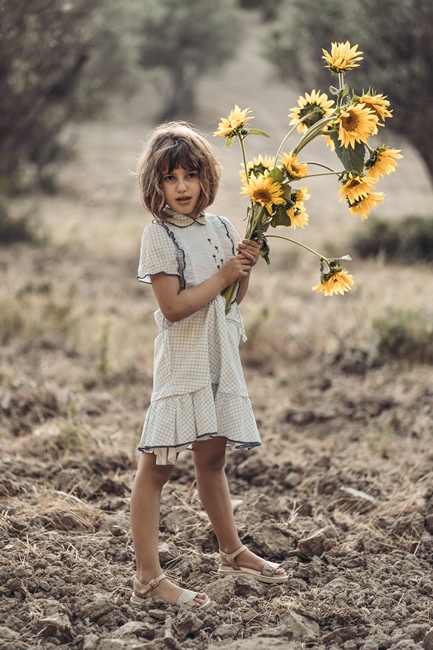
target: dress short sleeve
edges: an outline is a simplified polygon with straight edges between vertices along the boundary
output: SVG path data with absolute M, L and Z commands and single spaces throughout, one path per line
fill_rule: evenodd
M 182 288 L 184 288 L 184 275 L 185 261 L 184 254 L 177 244 L 170 229 L 163 222 L 155 221 L 144 229 L 141 242 L 140 258 L 137 276 L 138 281 L 146 283 L 151 283 L 151 277 L 159 273 L 164 273 L 168 275 L 177 275 L 180 279 Z

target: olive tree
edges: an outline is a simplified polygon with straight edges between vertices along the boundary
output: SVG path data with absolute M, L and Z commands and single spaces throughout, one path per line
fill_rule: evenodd
M 31 164 L 36 171 L 36 176 L 40 179 L 47 164 L 58 158 L 63 151 L 59 139 L 66 125 L 99 116 L 111 94 L 127 77 L 134 55 L 134 43 L 130 44 L 131 25 L 135 22 L 132 9 L 136 3 L 132 0 L 127 5 L 128 11 L 113 0 L 0 0 L 0 94 L 2 98 L 0 105 L 0 190 L 9 191 L 19 182 L 22 169 Z
M 417 149 L 424 160 L 433 183 L 433 2 L 429 0 L 365 0 L 361 3 L 356 0 L 308 0 L 285 0 L 280 8 L 278 20 L 273 24 L 265 42 L 265 55 L 274 65 L 281 79 L 298 81 L 325 92 L 329 83 L 329 74 L 322 59 L 322 48 L 329 50 L 330 43 L 350 41 L 352 45 L 359 44 L 359 49 L 364 52 L 364 59 L 358 69 L 350 73 L 350 81 L 360 90 L 371 87 L 377 92 L 387 94 L 394 111 L 394 117 L 386 123 L 388 127 L 404 137 Z
M 140 48 L 140 62 L 148 70 L 153 69 L 161 72 L 168 80 L 168 93 L 160 118 L 164 119 L 193 117 L 196 107 L 195 95 L 198 83 L 202 77 L 212 71 L 216 71 L 233 56 L 240 39 L 241 24 L 238 11 L 233 0 L 190 0 L 184 3 L 177 0 L 145 0 L 146 8 L 145 17 L 141 24 L 142 44 Z

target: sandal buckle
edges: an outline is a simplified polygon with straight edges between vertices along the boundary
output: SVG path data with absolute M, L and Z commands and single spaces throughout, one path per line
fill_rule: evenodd
M 159 583 L 157 578 L 152 578 L 154 579 L 149 580 L 148 585 L 149 585 L 151 589 L 155 589 L 158 585 Z

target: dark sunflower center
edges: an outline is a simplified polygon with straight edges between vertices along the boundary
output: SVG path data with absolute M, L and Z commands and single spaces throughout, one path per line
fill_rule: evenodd
M 370 109 L 373 113 L 379 117 L 381 117 L 380 108 L 382 108 L 382 106 L 378 103 L 379 104 L 374 104 L 369 102 L 364 101 L 363 103 L 365 104 L 365 108 Z
M 261 201 L 265 203 L 270 203 L 272 199 L 272 197 L 269 191 L 265 189 L 257 189 L 254 194 L 256 201 Z
M 263 175 L 267 169 L 263 164 L 257 164 L 259 165 L 255 165 L 249 169 L 249 176 L 251 177 L 252 174 L 256 177 L 260 176 L 258 175 Z
M 310 103 L 300 109 L 299 114 L 301 119 L 304 118 L 303 124 L 304 124 L 309 128 L 317 122 L 322 118 L 324 114 L 324 110 L 319 106 L 315 104 L 310 104 Z
M 344 130 L 349 131 L 355 131 L 359 124 L 359 119 L 355 112 L 351 111 L 349 111 L 349 115 L 344 117 L 343 116 L 341 122 Z

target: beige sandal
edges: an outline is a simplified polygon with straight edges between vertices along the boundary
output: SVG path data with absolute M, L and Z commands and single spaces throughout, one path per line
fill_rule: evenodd
M 282 583 L 287 581 L 289 576 L 286 573 L 282 574 L 275 574 L 275 571 L 279 568 L 278 564 L 270 562 L 265 562 L 261 571 L 239 566 L 235 559 L 236 557 L 246 550 L 248 550 L 246 546 L 242 545 L 240 548 L 229 554 L 222 551 L 219 551 L 222 557 L 229 562 L 229 566 L 220 564 L 218 570 L 218 574 L 221 576 L 232 575 L 245 575 L 245 577 L 253 578 L 265 583 Z
M 136 606 L 140 606 L 148 598 L 152 597 L 152 591 L 159 585 L 162 580 L 166 579 L 166 575 L 164 573 L 156 578 L 152 579 L 146 584 L 140 582 L 136 576 L 134 579 L 134 586 L 143 596 L 138 596 L 133 592 L 130 599 L 131 603 Z M 189 603 L 194 600 L 198 593 L 187 589 L 184 589 L 174 604 L 179 605 Z M 211 601 L 207 596 L 202 605 L 197 608 L 200 609 L 209 605 Z

